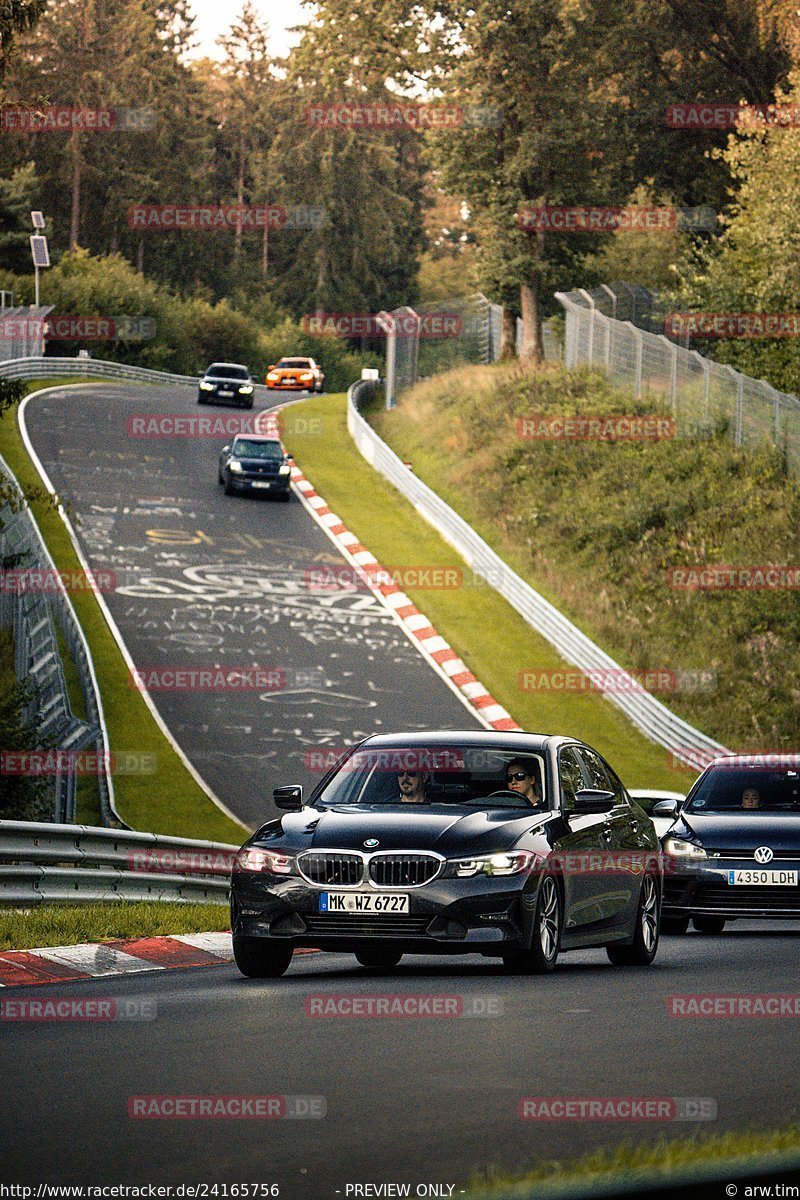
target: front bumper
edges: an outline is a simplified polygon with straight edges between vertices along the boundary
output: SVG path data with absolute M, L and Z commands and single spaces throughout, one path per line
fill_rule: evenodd
M 267 382 L 266 386 L 270 390 L 295 390 L 302 391 L 313 390 L 313 381 L 305 382 L 301 382 L 297 380 L 288 379 L 271 382 Z
M 738 917 L 754 919 L 800 919 L 800 884 L 784 886 L 764 885 L 734 885 L 729 882 L 730 871 L 756 869 L 752 857 L 746 860 L 729 858 L 713 859 L 697 866 L 681 868 L 665 874 L 664 881 L 663 916 L 670 917 L 701 915 L 711 915 L 734 919 Z M 768 870 L 796 871 L 800 879 L 800 858 L 795 860 L 783 860 L 770 862 Z
M 390 944 L 409 953 L 480 953 L 499 956 L 509 950 L 529 947 L 538 880 L 529 876 L 524 880 L 485 876 L 472 879 L 437 879 L 417 888 L 380 889 L 380 894 L 400 893 L 409 895 L 408 914 L 320 913 L 320 893 L 342 889 L 311 885 L 299 877 L 266 880 L 261 876 L 236 872 L 232 882 L 232 928 L 234 936 L 276 939 L 291 945 L 352 952 L 367 943 Z
M 211 391 L 198 390 L 198 402 L 240 407 L 252 407 L 253 403 L 253 393 L 242 394 L 235 389 L 230 395 L 221 395 L 219 389 Z
M 290 477 L 276 477 L 250 476 L 243 474 L 238 475 L 233 473 L 229 473 L 230 485 L 238 490 L 267 495 L 269 494 L 276 495 L 288 494 L 290 490 Z

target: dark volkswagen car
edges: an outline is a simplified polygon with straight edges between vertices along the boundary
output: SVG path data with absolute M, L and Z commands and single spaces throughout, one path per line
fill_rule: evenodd
M 613 964 L 648 965 L 658 946 L 662 879 L 658 840 L 651 821 L 631 799 L 612 768 L 590 747 L 565 737 L 475 732 L 372 736 L 344 756 L 305 800 L 298 784 L 276 789 L 273 801 L 287 814 L 263 825 L 240 850 L 232 874 L 232 928 L 235 959 L 242 974 L 258 978 L 279 976 L 288 968 L 295 947 L 315 947 L 354 954 L 363 966 L 376 968 L 394 967 L 404 954 L 475 954 L 501 959 L 512 972 L 541 973 L 552 971 L 560 950 L 605 946 Z
M 733 756 L 716 759 L 696 781 L 663 842 L 665 865 L 664 928 L 676 932 L 686 931 L 690 918 L 699 932 L 721 933 L 727 921 L 737 918 L 800 918 L 800 756 L 786 756 L 766 765 L 763 756 Z M 667 815 L 663 802 L 654 811 L 660 815 Z
M 225 446 L 220 454 L 218 468 L 218 481 L 228 495 L 238 492 L 258 492 L 276 496 L 285 502 L 290 500 L 291 460 L 284 452 L 280 441 L 274 438 L 252 434 L 236 436 L 231 444 Z
M 254 387 L 248 368 L 240 364 L 220 363 L 212 363 L 199 383 L 198 392 L 198 404 L 212 403 L 233 405 L 246 408 L 253 408 Z

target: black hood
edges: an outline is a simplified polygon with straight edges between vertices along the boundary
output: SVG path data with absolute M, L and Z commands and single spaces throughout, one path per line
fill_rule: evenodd
M 279 844 L 298 851 L 307 849 L 326 850 L 364 849 L 383 850 L 432 850 L 447 856 L 467 855 L 511 848 L 526 832 L 549 818 L 553 814 L 504 809 L 477 810 L 451 805 L 384 805 L 352 805 L 322 809 L 307 808 L 299 813 L 288 814 L 270 828 L 270 836 L 257 835 L 256 840 L 270 846 Z M 364 847 L 365 839 L 379 840 L 379 846 Z
M 670 832 L 677 837 L 687 836 L 700 842 L 706 850 L 739 850 L 752 852 L 759 846 L 768 846 L 776 853 L 796 853 L 800 858 L 800 814 L 782 813 L 770 814 L 752 811 L 745 811 L 740 813 L 681 813 L 679 820 Z

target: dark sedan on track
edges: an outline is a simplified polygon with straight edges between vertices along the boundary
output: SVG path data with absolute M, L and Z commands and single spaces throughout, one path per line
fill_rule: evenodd
M 709 933 L 721 933 L 727 921 L 738 918 L 769 919 L 800 918 L 800 755 L 774 756 L 770 763 L 757 756 L 731 756 L 718 759 L 704 771 L 675 815 L 677 819 L 663 841 L 665 870 L 664 929 L 684 933 L 691 918 L 697 931 Z M 659 804 L 655 811 L 666 816 L 665 804 Z
M 254 390 L 253 382 L 247 367 L 240 364 L 222 363 L 213 363 L 199 381 L 198 390 L 198 404 L 225 404 L 247 408 L 253 408 Z
M 280 441 L 274 438 L 252 434 L 236 436 L 231 444 L 224 447 L 219 456 L 218 471 L 218 483 L 223 486 L 227 495 L 244 492 L 272 495 L 286 501 L 290 500 L 291 460 L 284 452 Z
M 354 954 L 363 966 L 376 968 L 394 967 L 404 954 L 477 954 L 501 960 L 510 971 L 537 974 L 551 971 L 561 950 L 603 946 L 615 965 L 648 965 L 655 957 L 659 936 L 662 879 L 659 845 L 652 822 L 631 799 L 612 768 L 589 746 L 566 737 L 476 731 L 372 736 L 347 753 L 321 781 L 305 802 L 299 784 L 276 789 L 273 802 L 286 814 L 263 825 L 243 846 L 233 868 L 231 900 L 234 956 L 241 973 L 250 977 L 275 977 L 287 970 L 295 947 L 313 947 Z

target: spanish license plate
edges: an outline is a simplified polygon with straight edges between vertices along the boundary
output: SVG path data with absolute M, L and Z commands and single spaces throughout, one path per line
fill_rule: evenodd
M 798 886 L 798 870 L 776 870 L 732 869 L 728 871 L 728 884 L 734 886 L 738 885 L 747 886 Z
M 320 896 L 319 912 L 368 913 L 409 913 L 409 898 L 407 894 L 379 894 L 367 893 L 323 892 Z

